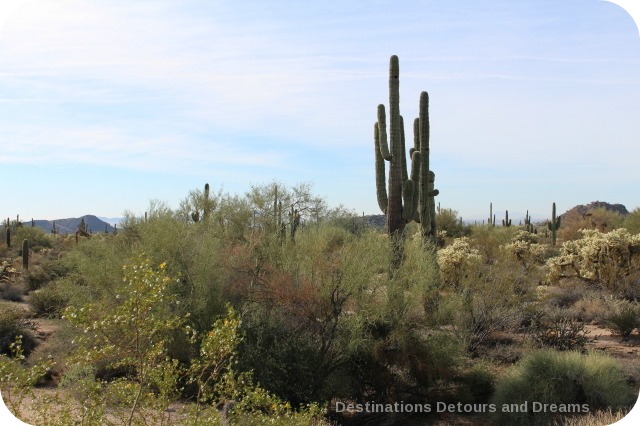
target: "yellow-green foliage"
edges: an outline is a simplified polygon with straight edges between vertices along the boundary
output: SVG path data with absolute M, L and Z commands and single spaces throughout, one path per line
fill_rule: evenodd
M 470 238 L 470 243 L 472 247 L 477 248 L 482 256 L 484 263 L 491 264 L 498 262 L 501 256 L 500 246 L 509 243 L 516 233 L 517 229 L 516 227 L 495 227 L 473 226 Z
M 584 356 L 578 352 L 558 352 L 551 350 L 538 350 L 523 359 L 499 380 L 493 399 L 497 409 L 495 417 L 496 423 L 500 425 L 546 425 L 553 420 L 554 414 L 550 412 L 533 411 L 532 402 L 544 404 L 579 404 L 580 412 L 584 412 L 581 404 L 587 404 L 588 411 L 606 408 L 618 409 L 627 408 L 635 401 L 635 392 L 626 382 L 624 374 L 616 361 L 606 355 L 593 353 Z M 504 404 L 523 404 L 528 403 L 528 411 L 511 413 L 502 411 Z
M 551 258 L 546 262 L 549 267 L 549 279 L 555 281 L 564 277 L 577 277 L 583 281 L 600 284 L 613 291 L 624 290 L 631 281 L 637 277 L 640 270 L 640 235 L 631 235 L 625 228 L 620 228 L 607 233 L 603 233 L 597 230 L 581 230 L 582 238 L 577 240 L 567 241 L 562 245 L 559 256 Z
M 626 338 L 627 338 L 632 334 L 634 330 L 640 327 L 640 305 L 636 302 L 632 302 L 625 300 L 618 300 L 610 299 L 606 301 L 608 302 L 609 311 L 604 316 L 604 326 L 614 333 Z
M 623 226 L 632 234 L 636 234 L 640 233 L 640 206 L 629 213 L 625 218 L 623 222 Z
M 44 248 L 48 248 L 52 247 L 53 237 L 40 229 L 40 228 L 23 226 L 16 228 L 15 233 L 12 237 L 14 244 L 18 245 L 17 242 L 21 242 L 26 239 L 29 241 L 29 248 L 34 251 L 38 251 Z
M 22 401 L 33 394 L 32 388 L 47 372 L 53 365 L 52 360 L 46 360 L 28 368 L 23 364 L 25 359 L 22 343 L 22 336 L 18 335 L 10 346 L 11 357 L 0 353 L 0 390 L 4 402 L 13 413 L 17 416 L 21 416 Z
M 227 316 L 215 322 L 212 329 L 201 337 L 188 324 L 188 316 L 180 316 L 176 310 L 178 301 L 171 289 L 176 280 L 167 275 L 167 263 L 155 264 L 143 257 L 139 257 L 124 266 L 120 285 L 114 287 L 115 293 L 112 303 L 89 303 L 84 306 L 67 308 L 64 317 L 77 327 L 79 334 L 73 343 L 77 349 L 74 368 L 68 373 L 76 379 L 65 381 L 86 409 L 83 415 L 93 419 L 90 424 L 104 423 L 106 412 L 123 424 L 142 424 L 167 422 L 166 407 L 179 396 L 178 380 L 182 377 L 197 386 L 197 397 L 194 406 L 187 406 L 184 424 L 219 424 L 223 419 L 216 408 L 218 403 L 234 401 L 230 412 L 223 415 L 245 424 L 308 424 L 323 413 L 316 405 L 299 413 L 293 411 L 289 405 L 253 384 L 251 374 L 234 372 L 233 367 L 241 337 L 238 333 L 240 319 L 230 307 Z M 199 351 L 187 367 L 181 367 L 178 361 L 169 357 L 168 345 L 175 332 L 182 332 L 191 336 L 190 343 L 200 347 Z M 105 363 L 111 368 L 122 368 L 127 374 L 109 382 L 96 380 L 92 373 L 100 363 Z M 65 410 L 66 415 L 73 411 Z M 244 421 L 250 417 L 250 423 Z

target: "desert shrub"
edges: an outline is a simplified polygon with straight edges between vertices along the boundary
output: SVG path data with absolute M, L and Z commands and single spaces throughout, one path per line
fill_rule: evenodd
M 190 312 L 192 325 L 200 332 L 204 332 L 212 326 L 212 319 L 223 313 L 226 300 L 222 291 L 227 275 L 222 262 L 225 250 L 231 248 L 221 236 L 220 225 L 212 220 L 191 223 L 180 221 L 168 214 L 155 214 L 150 216 L 148 222 L 138 224 L 139 241 L 134 245 L 158 264 L 169 258 L 171 262 L 167 265 L 168 273 L 180 280 L 182 285 L 175 287 L 176 295 L 181 301 L 181 309 L 183 313 Z
M 8 302 L 0 302 L 0 354 L 11 355 L 11 346 L 20 335 L 21 337 L 21 350 L 28 355 L 35 346 L 35 340 L 29 329 L 29 323 L 25 316 L 25 312 Z
M 637 207 L 626 216 L 622 226 L 626 228 L 631 234 L 640 234 L 640 207 Z
M 38 289 L 47 283 L 52 279 L 51 274 L 41 265 L 33 265 L 24 275 L 24 279 L 27 285 L 27 288 L 31 291 Z
M 325 393 L 324 385 L 331 368 L 330 364 L 332 360 L 327 360 L 318 349 L 318 345 L 311 334 L 292 331 L 289 322 L 275 312 L 266 312 L 258 306 L 248 309 L 244 315 L 240 331 L 244 337 L 239 350 L 239 367 L 241 371 L 252 371 L 254 379 L 263 385 L 265 389 L 295 406 L 312 401 L 319 401 L 331 397 Z
M 587 341 L 588 330 L 585 329 L 585 323 L 571 318 L 565 310 L 556 308 L 541 313 L 527 329 L 528 332 L 534 344 L 539 347 L 545 347 L 552 348 L 563 351 L 566 350 L 578 350 L 583 349 Z
M 122 282 L 122 267 L 133 254 L 133 248 L 122 244 L 123 240 L 117 236 L 112 240 L 101 241 L 95 238 L 83 240 L 69 251 L 62 260 L 65 266 L 70 272 L 58 281 L 58 286 L 61 292 L 65 292 L 72 306 L 79 306 L 97 301 L 101 301 L 108 305 L 113 302 L 113 298 Z M 78 293 L 77 298 L 73 293 L 73 287 L 77 288 Z
M 608 302 L 609 311 L 603 316 L 603 325 L 612 332 L 626 339 L 632 334 L 634 330 L 640 327 L 640 305 L 636 302 L 632 302 L 624 300 L 617 300 L 609 299 Z
M 591 323 L 601 320 L 608 310 L 608 306 L 604 299 L 599 294 L 587 293 L 583 297 L 579 299 L 568 308 L 568 314 L 577 320 L 587 323 Z
M 583 284 L 577 283 L 579 284 L 574 283 L 571 285 L 565 285 L 561 287 L 552 287 L 548 289 L 547 296 L 547 302 L 552 306 L 563 308 L 569 308 L 583 298 L 585 289 Z
M 507 227 L 473 226 L 470 238 L 470 245 L 479 250 L 485 264 L 495 264 L 501 256 L 500 246 L 507 244 L 510 242 L 517 231 L 516 227 Z
M 23 401 L 29 396 L 33 396 L 32 391 L 33 386 L 48 372 L 52 365 L 52 361 L 48 360 L 29 367 L 25 366 L 24 362 L 26 355 L 23 344 L 23 335 L 18 335 L 10 345 L 8 354 L 0 353 L 0 390 L 3 401 L 16 417 L 22 418 Z
M 454 400 L 457 402 L 468 403 L 488 403 L 495 390 L 496 378 L 486 365 L 482 362 L 476 362 L 472 368 L 455 378 L 454 381 L 461 386 L 456 392 Z
M 551 350 L 539 350 L 524 358 L 498 381 L 495 394 L 492 400 L 497 408 L 495 415 L 496 423 L 502 425 L 545 425 L 553 421 L 554 414 L 548 411 L 533 412 L 531 405 L 535 402 L 543 404 L 563 404 L 573 412 L 583 413 L 585 403 L 589 411 L 610 408 L 616 410 L 626 408 L 635 401 L 635 393 L 626 382 L 624 374 L 615 360 L 601 354 L 582 355 L 576 352 L 558 352 Z M 501 408 L 510 404 L 522 404 L 526 402 L 529 406 L 527 412 L 506 412 Z
M 436 229 L 439 231 L 445 231 L 447 236 L 451 238 L 457 238 L 470 235 L 471 231 L 470 227 L 462 223 L 458 215 L 457 211 L 450 209 L 440 209 L 436 215 Z
M 46 286 L 30 293 L 29 298 L 29 304 L 35 315 L 43 317 L 59 318 L 69 301 L 65 295 L 59 291 L 55 283 Z
M 503 262 L 495 265 L 477 265 L 462 281 L 458 293 L 447 296 L 455 307 L 453 321 L 454 330 L 459 338 L 466 342 L 467 348 L 472 354 L 493 332 L 515 328 L 523 314 L 521 306 L 532 299 L 533 295 L 528 276 L 522 269 L 507 262 Z
M 576 277 L 581 280 L 590 283 L 598 284 L 612 291 L 625 292 L 625 287 L 638 285 L 636 281 L 640 270 L 640 235 L 631 235 L 624 227 L 607 233 L 603 233 L 596 230 L 582 230 L 583 237 L 579 240 L 567 241 L 562 245 L 559 256 L 548 259 L 549 273 L 549 279 L 554 282 L 567 277 Z
M 52 248 L 52 240 L 51 236 L 39 228 L 27 226 L 23 226 L 17 228 L 13 237 L 14 241 L 21 242 L 25 239 L 29 240 L 29 249 L 35 252 L 39 251 L 44 248 Z
M 23 280 L 21 280 L 16 270 L 10 262 L 6 261 L 2 261 L 0 264 L 0 298 L 11 301 L 19 302 L 23 300 L 23 297 L 26 292 L 26 287 Z

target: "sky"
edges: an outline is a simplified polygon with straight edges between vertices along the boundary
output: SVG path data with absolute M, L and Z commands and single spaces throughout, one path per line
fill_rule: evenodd
M 342 205 L 361 214 L 381 214 L 376 202 L 373 138 L 377 104 L 388 104 L 388 71 L 390 55 L 398 55 L 400 63 L 400 110 L 408 124 L 417 116 L 420 91 L 430 93 L 431 161 L 442 207 L 456 209 L 465 221 L 488 218 L 490 202 L 499 219 L 507 208 L 517 222 L 528 209 L 534 218 L 549 218 L 553 201 L 561 211 L 597 200 L 640 208 L 640 34 L 632 17 L 618 5 L 598 0 L 438 0 L 404 1 L 372 0 L 241 1 L 0 0 L 0 218 L 53 219 L 91 214 L 117 218 L 126 210 L 142 215 L 153 198 L 176 208 L 189 191 L 208 184 L 231 194 L 245 194 L 251 185 L 312 183 L 314 193 L 325 198 L 330 206 Z

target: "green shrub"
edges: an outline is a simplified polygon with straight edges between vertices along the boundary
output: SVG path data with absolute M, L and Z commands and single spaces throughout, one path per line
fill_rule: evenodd
M 456 238 L 470 235 L 471 231 L 470 227 L 462 223 L 456 210 L 448 209 L 441 209 L 436 215 L 436 227 L 438 231 L 445 231 L 447 237 Z
M 43 317 L 59 318 L 69 301 L 67 297 L 59 292 L 57 287 L 55 284 L 51 284 L 30 293 L 29 298 L 29 303 L 35 315 Z
M 24 272 L 24 280 L 29 291 L 37 290 L 53 280 L 66 276 L 73 270 L 72 266 L 60 260 L 43 259 L 41 263 L 32 262 L 33 264 L 28 271 Z
M 460 385 L 460 389 L 456 391 L 455 401 L 465 403 L 488 403 L 495 390 L 496 378 L 482 362 L 474 365 L 471 369 L 455 379 Z
M 517 228 L 515 226 L 509 227 L 473 226 L 470 238 L 470 243 L 472 247 L 477 248 L 482 256 L 484 263 L 493 264 L 499 260 L 501 253 L 500 246 L 507 244 L 511 241 L 517 232 Z
M 635 234 L 640 234 L 640 207 L 637 207 L 626 216 L 623 222 L 623 227 L 625 227 L 630 233 Z
M 534 412 L 533 403 L 546 404 L 563 404 L 575 414 L 584 412 L 585 403 L 589 411 L 612 408 L 616 410 L 627 407 L 635 401 L 634 391 L 626 382 L 625 375 L 616 361 L 602 354 L 593 353 L 585 355 L 575 352 L 558 352 L 551 350 L 538 350 L 523 359 L 499 380 L 492 402 L 496 405 L 495 421 L 500 425 L 545 425 L 550 423 L 556 415 L 547 410 Z M 521 405 L 527 402 L 527 411 L 505 412 L 502 408 L 515 404 Z
M 0 354 L 11 355 L 11 346 L 16 340 L 17 336 L 22 336 L 22 348 L 27 355 L 35 346 L 35 341 L 31 332 L 27 329 L 28 323 L 25 318 L 25 313 L 20 308 L 14 307 L 11 303 L 5 302 L 0 302 Z
M 20 243 L 25 239 L 29 240 L 29 249 L 36 252 L 44 248 L 52 248 L 52 237 L 39 228 L 27 226 L 17 227 L 15 231 L 15 236 L 12 236 L 12 240 Z
M 632 334 L 635 329 L 640 327 L 640 305 L 636 302 L 631 302 L 624 300 L 612 300 L 608 302 L 609 310 L 604 317 L 603 325 L 612 332 L 626 339 Z

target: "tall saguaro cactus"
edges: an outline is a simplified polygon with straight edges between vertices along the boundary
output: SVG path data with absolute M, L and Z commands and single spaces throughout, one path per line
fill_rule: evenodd
M 406 224 L 412 220 L 419 222 L 423 238 L 435 241 L 436 232 L 435 223 L 435 206 L 434 197 L 440 192 L 434 188 L 435 174 L 429 170 L 429 133 L 428 96 L 427 92 L 421 92 L 419 117 L 414 121 L 414 147 L 410 150 L 411 158 L 411 174 L 407 172 L 404 125 L 399 108 L 399 66 L 398 59 L 395 55 L 390 58 L 389 85 L 389 144 L 387 140 L 385 105 L 379 104 L 377 111 L 378 122 L 374 124 L 374 140 L 377 200 L 380 208 L 387 216 L 387 231 L 393 237 L 400 237 Z M 385 181 L 385 161 L 389 162 L 388 190 Z
M 552 217 L 551 221 L 547 223 L 548 227 L 548 228 L 551 232 L 552 244 L 552 246 L 555 246 L 556 242 L 556 232 L 559 227 L 560 227 L 561 221 L 561 216 L 556 217 L 556 206 L 555 202 L 553 202 L 552 209 Z

